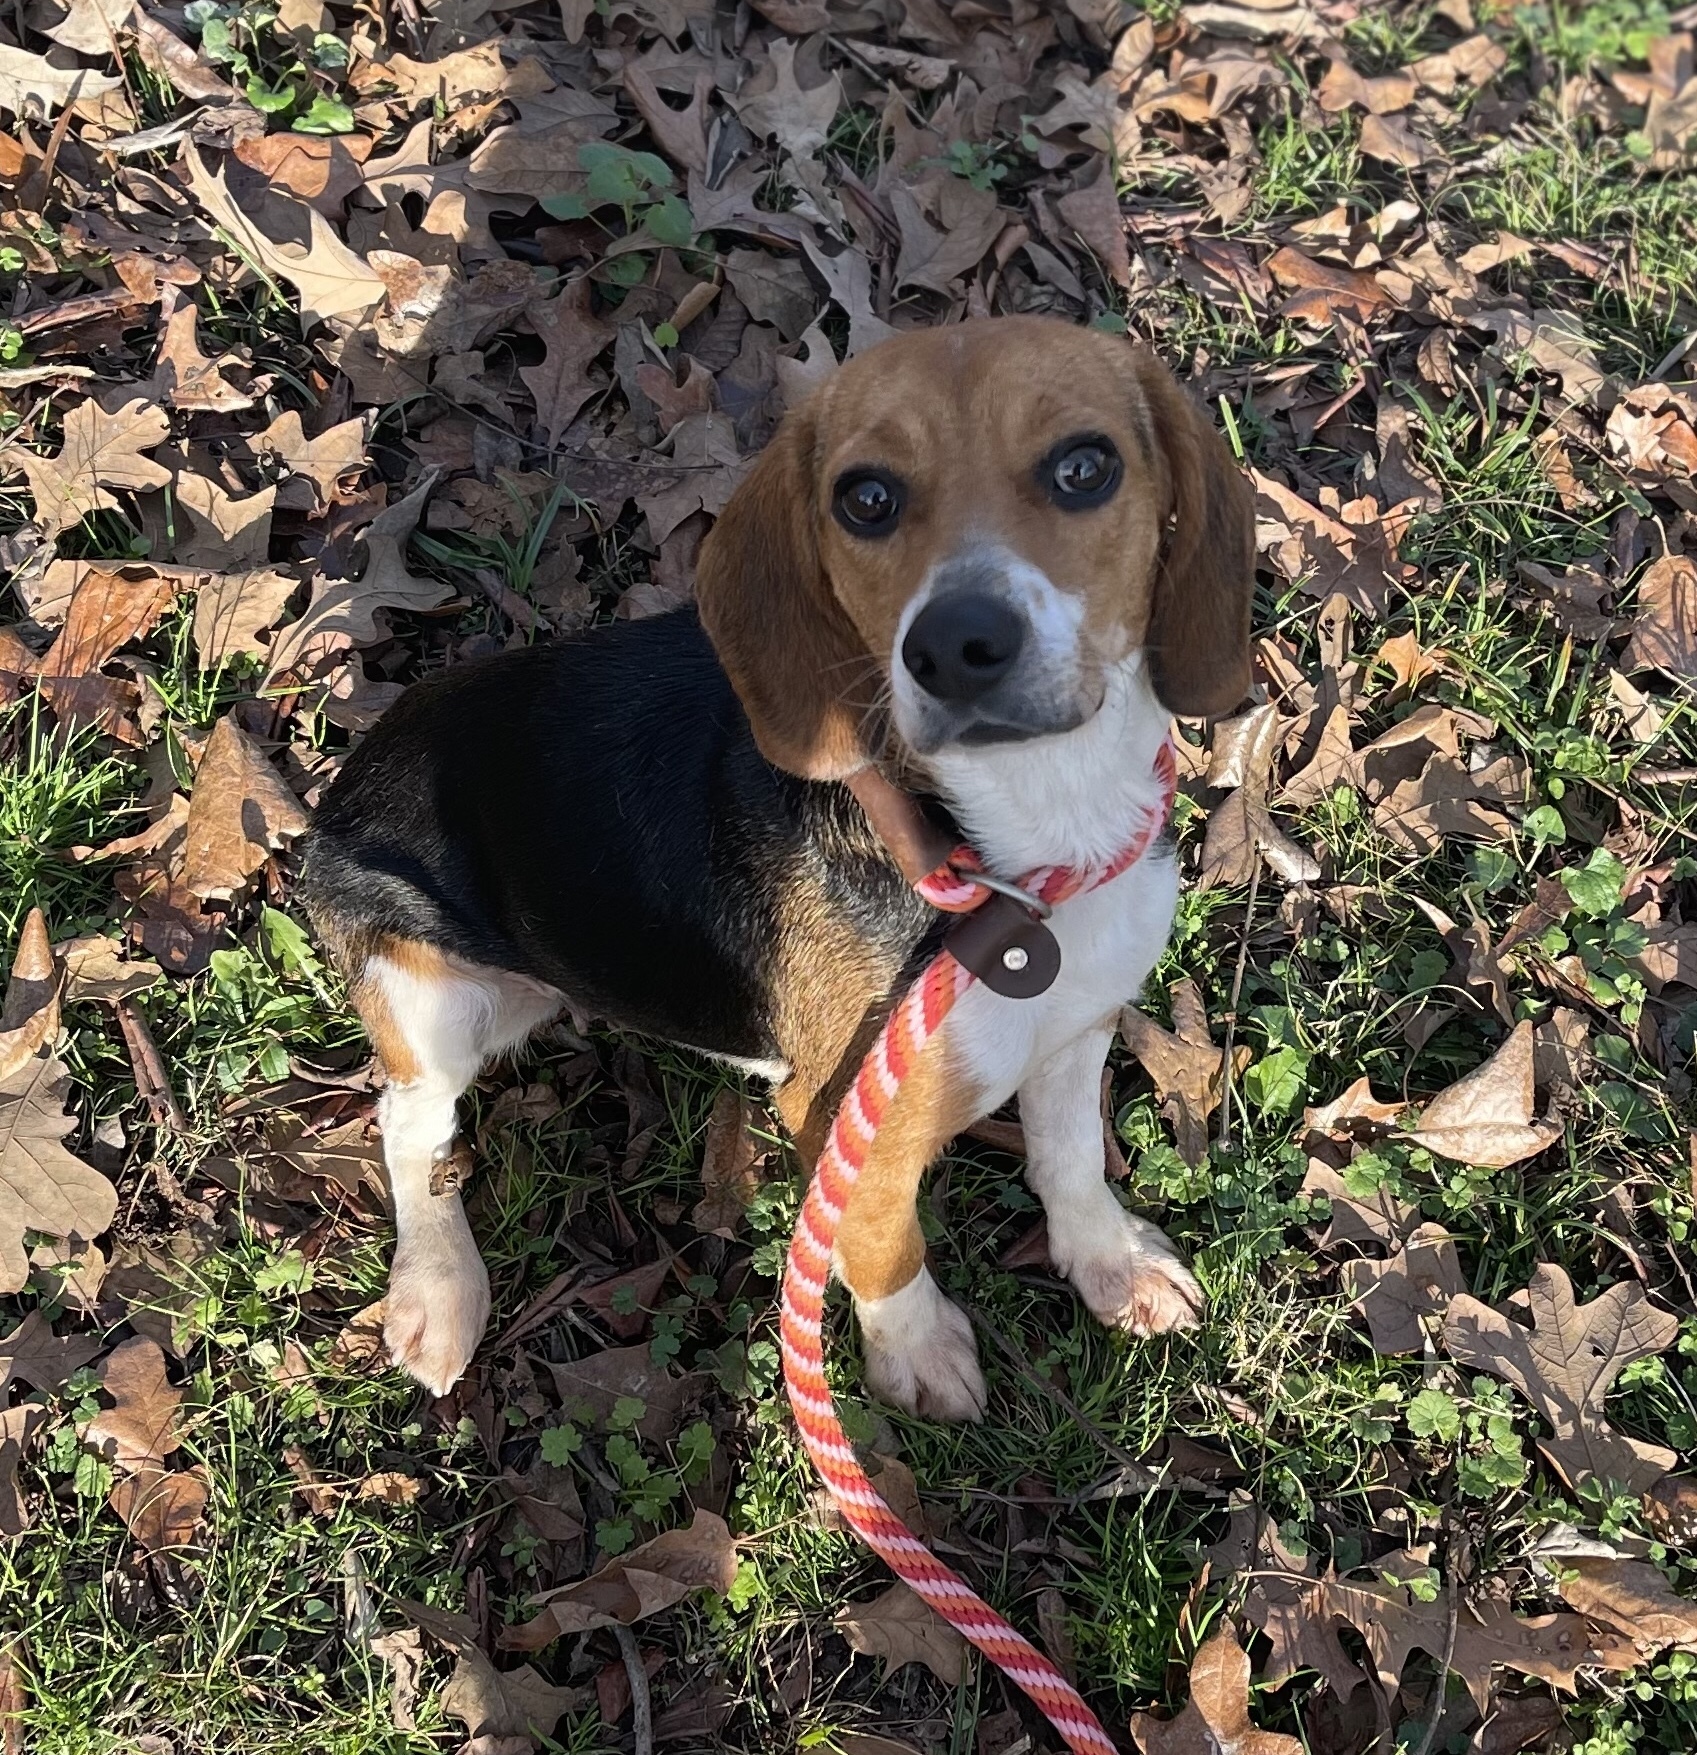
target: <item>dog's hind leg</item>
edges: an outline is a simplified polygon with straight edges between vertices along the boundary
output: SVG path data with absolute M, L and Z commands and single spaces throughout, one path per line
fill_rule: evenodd
M 378 1112 L 397 1230 L 397 1244 L 385 1301 L 385 1337 L 392 1359 L 437 1395 L 444 1394 L 463 1373 L 480 1341 L 490 1308 L 489 1281 L 450 1171 L 458 1100 L 490 1057 L 519 1043 L 563 1006 L 560 993 L 530 978 L 453 959 L 426 944 L 389 938 L 370 948 L 352 978 L 352 995 L 387 1077 Z

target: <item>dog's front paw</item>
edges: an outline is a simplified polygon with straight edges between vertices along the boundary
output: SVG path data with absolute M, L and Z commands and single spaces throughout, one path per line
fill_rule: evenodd
M 954 1422 L 977 1421 L 983 1417 L 988 1395 L 970 1322 L 964 1312 L 944 1296 L 928 1271 L 923 1269 L 908 1286 L 885 1298 L 855 1300 L 861 1327 L 868 1388 L 880 1399 L 922 1417 Z
M 444 1396 L 465 1371 L 483 1335 L 491 1305 L 488 1273 L 462 1218 L 463 1238 L 432 1236 L 427 1243 L 402 1246 L 396 1253 L 385 1298 L 384 1335 L 391 1359 L 435 1395 Z
M 1108 1194 L 1106 1207 L 1093 1223 L 1058 1235 L 1051 1219 L 1050 1254 L 1055 1267 L 1069 1278 L 1087 1307 L 1105 1326 L 1122 1328 L 1139 1337 L 1197 1327 L 1207 1304 L 1199 1284 L 1160 1229 L 1127 1213 Z

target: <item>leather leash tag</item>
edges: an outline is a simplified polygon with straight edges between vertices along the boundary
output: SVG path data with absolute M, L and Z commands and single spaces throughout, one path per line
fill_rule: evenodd
M 1060 946 L 1049 928 L 1011 898 L 997 893 L 981 907 L 962 917 L 943 939 L 943 947 L 994 992 L 1007 997 L 1030 998 L 1045 992 L 1057 977 L 1061 964 Z

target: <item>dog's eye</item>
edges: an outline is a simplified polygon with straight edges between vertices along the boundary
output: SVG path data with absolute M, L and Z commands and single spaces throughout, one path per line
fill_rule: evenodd
M 1058 504 L 1069 509 L 1082 509 L 1101 504 L 1112 495 L 1119 482 L 1121 471 L 1120 458 L 1111 443 L 1104 439 L 1092 438 L 1068 442 L 1051 454 L 1047 467 L 1049 492 Z
M 870 537 L 887 535 L 893 530 L 903 508 L 904 497 L 900 482 L 879 473 L 863 471 L 851 473 L 839 479 L 834 493 L 834 509 L 838 522 L 853 534 Z

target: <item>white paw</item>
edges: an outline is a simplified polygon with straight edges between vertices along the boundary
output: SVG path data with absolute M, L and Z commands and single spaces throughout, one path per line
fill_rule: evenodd
M 1127 1214 L 1105 1189 L 1106 1203 L 1100 1211 L 1092 1211 L 1087 1223 L 1072 1223 L 1058 1229 L 1052 1215 L 1049 1228 L 1049 1251 L 1054 1267 L 1069 1278 L 1085 1304 L 1105 1326 L 1123 1328 L 1139 1338 L 1198 1326 L 1206 1305 L 1203 1291 L 1168 1239 L 1156 1226 Z
M 385 1298 L 384 1338 L 392 1361 L 436 1395 L 445 1395 L 465 1371 L 482 1338 L 491 1305 L 489 1278 L 462 1214 L 457 1214 L 458 1224 L 432 1228 L 421 1237 L 410 1238 L 397 1249 Z
M 881 1299 L 855 1299 L 861 1329 L 868 1387 L 882 1400 L 922 1417 L 958 1422 L 982 1419 L 988 1395 L 970 1322 L 964 1312 L 944 1296 L 927 1269 L 922 1268 L 913 1281 L 899 1291 Z

